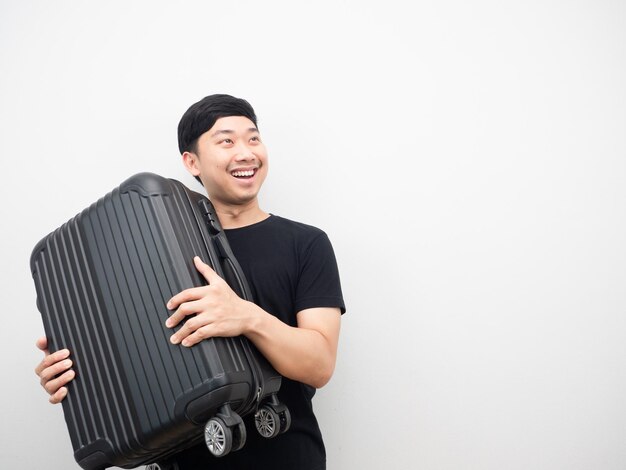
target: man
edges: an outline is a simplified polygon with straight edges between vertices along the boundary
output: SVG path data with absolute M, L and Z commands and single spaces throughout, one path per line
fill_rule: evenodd
M 207 265 L 195 257 L 195 266 L 210 285 L 185 290 L 174 296 L 166 305 L 172 312 L 165 325 L 172 329 L 188 316 L 193 315 L 169 340 L 181 347 L 190 347 L 206 338 L 246 335 L 285 378 L 278 397 L 291 410 L 292 422 L 288 432 L 268 441 L 250 431 L 244 448 L 221 459 L 214 458 L 203 445 L 178 454 L 176 461 L 179 469 L 280 469 L 317 470 L 325 468 L 325 451 L 320 431 L 312 409 L 311 401 L 316 389 L 325 385 L 331 377 L 335 366 L 341 314 L 345 311 L 334 253 L 327 237 L 321 230 L 267 213 L 260 208 L 257 196 L 268 172 L 268 157 L 258 129 L 256 115 L 247 101 L 227 95 L 211 95 L 191 106 L 183 116 L 178 127 L 179 147 L 185 167 L 204 187 L 215 208 L 233 250 L 250 284 L 256 304 L 243 300 Z M 68 393 L 68 385 L 74 377 L 69 350 L 61 350 L 49 355 L 45 338 L 40 338 L 36 345 L 46 353 L 36 372 L 52 403 L 59 403 Z M 254 429 L 251 416 L 247 416 L 247 428 Z

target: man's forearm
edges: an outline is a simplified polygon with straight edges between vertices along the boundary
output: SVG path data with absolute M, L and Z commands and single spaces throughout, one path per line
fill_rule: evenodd
M 298 314 L 298 327 L 289 326 L 253 303 L 249 303 L 250 313 L 250 321 L 244 333 L 258 348 L 280 374 L 293 380 L 299 381 L 317 388 L 321 388 L 330 380 L 335 367 L 340 321 L 340 314 L 339 309 L 329 308 L 308 309 Z

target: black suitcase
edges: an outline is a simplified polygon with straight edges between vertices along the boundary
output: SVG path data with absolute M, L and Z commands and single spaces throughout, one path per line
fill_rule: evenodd
M 71 350 L 76 376 L 62 405 L 77 462 L 84 469 L 102 469 L 112 466 L 128 468 L 167 459 L 179 451 L 205 440 L 210 451 L 218 457 L 240 448 L 245 444 L 246 430 L 241 417 L 254 412 L 257 431 L 267 438 L 287 430 L 290 424 L 289 410 L 276 399 L 282 378 L 245 337 L 213 338 L 188 348 L 168 342 L 173 331 L 163 325 L 170 313 L 166 307 L 167 300 L 184 289 L 207 284 L 193 265 L 193 256 L 198 255 L 229 283 L 242 298 L 252 300 L 245 278 L 229 246 L 210 201 L 205 197 L 188 189 L 180 182 L 148 173 L 141 173 L 132 177 L 39 242 L 33 250 L 30 262 L 37 293 L 37 300 L 51 352 L 66 347 Z

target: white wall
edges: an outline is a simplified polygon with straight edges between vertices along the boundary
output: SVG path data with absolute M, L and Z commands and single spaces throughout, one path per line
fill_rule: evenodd
M 626 6 L 621 1 L 370 1 L 110 2 L 1 0 L 0 37 L 1 280 L 4 319 L 0 340 L 4 376 L 1 389 L 0 468 L 75 468 L 61 409 L 49 405 L 32 371 L 40 356 L 33 346 L 42 329 L 28 264 L 31 248 L 43 236 L 130 175 L 144 169 L 177 178 L 197 188 L 178 161 L 175 126 L 188 105 L 210 93 L 225 91 L 253 102 L 271 155 L 271 172 L 261 197 L 266 210 L 323 227 L 332 238 L 339 261 L 347 304 L 336 376 L 315 400 L 328 448 L 330 470 L 367 469 L 588 469 L 626 469 L 626 247 Z

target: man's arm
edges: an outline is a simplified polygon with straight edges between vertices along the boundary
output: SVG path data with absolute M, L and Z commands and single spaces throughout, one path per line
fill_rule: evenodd
M 254 304 L 252 306 L 259 310 L 250 330 L 244 333 L 259 349 L 281 375 L 307 384 L 317 388 L 323 387 L 331 378 L 335 368 L 341 316 L 339 308 L 314 308 L 303 310 L 297 314 L 297 327 L 291 327 Z
M 175 344 L 182 343 L 183 346 L 191 346 L 208 337 L 227 337 L 245 335 L 253 342 L 280 374 L 288 378 L 319 388 L 325 385 L 330 379 L 335 367 L 341 315 L 339 308 L 317 308 L 305 309 L 297 314 L 297 327 L 291 327 L 253 303 L 240 298 L 211 268 L 196 257 L 194 261 L 197 269 L 208 281 L 210 285 L 185 290 L 173 297 L 167 305 L 168 309 L 177 309 L 165 324 L 171 328 L 177 326 L 186 316 L 195 315 L 187 320 L 181 329 L 171 336 L 171 341 Z

